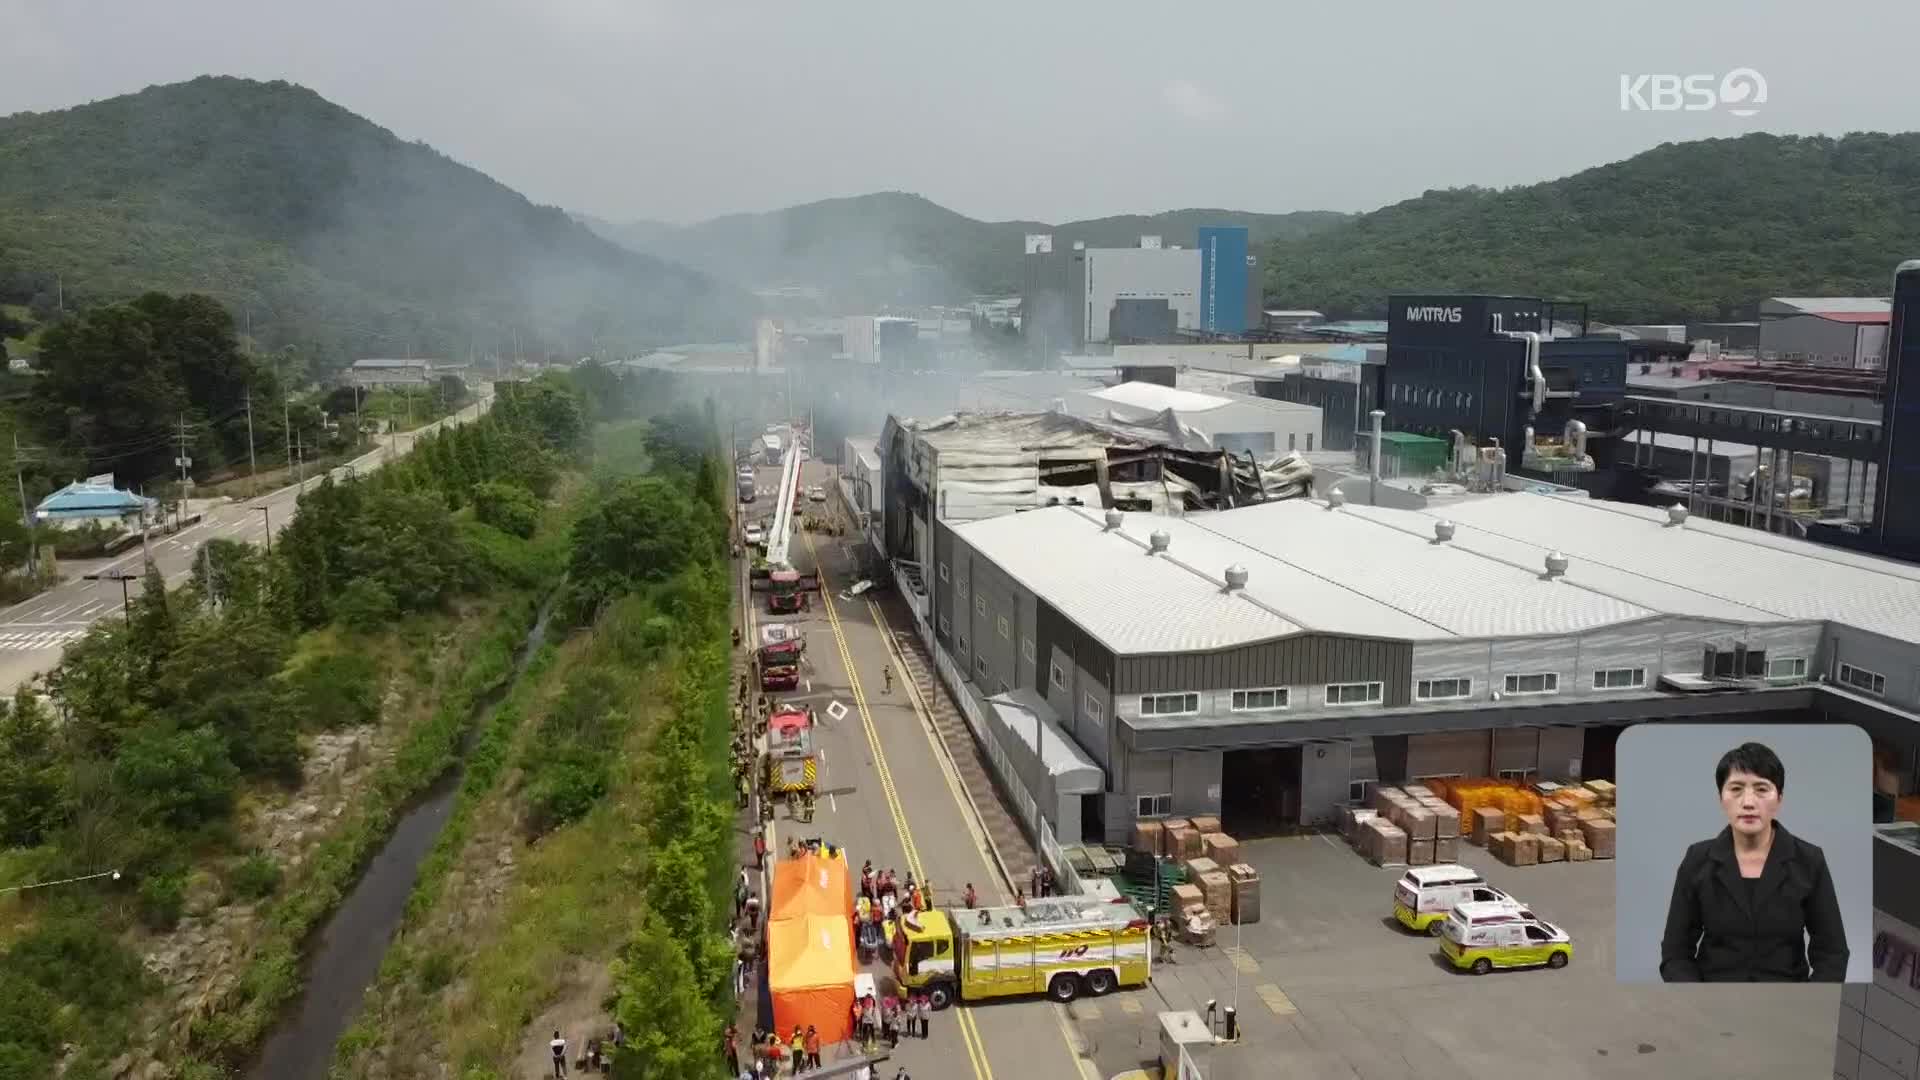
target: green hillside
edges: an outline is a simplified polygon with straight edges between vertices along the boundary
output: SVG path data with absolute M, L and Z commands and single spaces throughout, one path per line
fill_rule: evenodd
M 1082 240 L 1090 246 L 1132 246 L 1143 235 L 1162 235 L 1169 244 L 1193 245 L 1200 225 L 1245 225 L 1255 245 L 1308 234 L 1345 220 L 1345 215 L 1320 211 L 1273 215 L 1210 209 L 1193 209 L 1072 222 L 1057 226 L 1031 221 L 982 222 L 946 209 L 918 195 L 888 192 L 811 203 L 766 213 L 731 215 L 681 228 L 648 221 L 622 225 L 588 220 L 601 233 L 636 250 L 686 263 L 726 279 L 757 287 L 799 283 L 824 287 L 847 299 L 874 302 L 957 301 L 977 293 L 1010 293 L 1019 291 L 1024 234 L 1049 231 L 1058 247 Z
M 1770 295 L 1885 295 L 1893 265 L 1920 250 L 1920 134 L 1865 134 L 1840 138 L 1755 135 L 1661 146 L 1624 161 L 1587 170 L 1562 179 L 1497 191 L 1477 188 L 1437 191 L 1353 219 L 1342 226 L 1270 246 L 1264 264 L 1270 302 L 1354 316 L 1378 316 L 1390 292 L 1445 291 L 1508 293 L 1590 301 L 1596 318 L 1630 321 L 1679 321 L 1691 318 L 1751 317 L 1759 300 Z
M 339 362 L 357 355 L 435 354 L 461 357 L 493 348 L 565 355 L 740 333 L 751 313 L 748 298 L 687 269 L 610 244 L 555 208 L 543 207 L 420 143 L 410 143 L 299 86 L 207 76 L 61 111 L 0 117 L 0 301 L 46 306 L 57 274 L 69 308 L 155 290 L 204 292 L 224 301 L 264 346 L 299 344 Z

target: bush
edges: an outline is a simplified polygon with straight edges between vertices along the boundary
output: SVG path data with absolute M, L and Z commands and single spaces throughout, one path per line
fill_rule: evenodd
M 476 519 L 501 531 L 524 539 L 532 536 L 538 524 L 539 506 L 532 493 L 517 485 L 490 481 L 475 488 L 473 505 Z
M 337 601 L 336 615 L 343 624 L 356 630 L 367 631 L 377 630 L 393 621 L 397 614 L 397 606 L 394 595 L 376 581 L 362 577 L 348 585 Z
M 5 967 L 27 976 L 61 1002 L 97 1009 L 109 1009 L 134 1002 L 148 981 L 139 957 L 123 946 L 110 931 L 93 918 L 71 917 L 49 918 L 16 943 L 5 954 Z
M 227 812 L 231 805 L 238 773 L 218 732 L 208 726 L 173 733 L 156 727 L 146 727 L 131 734 L 114 762 L 114 781 L 143 806 L 146 816 L 177 828 L 190 828 Z
M 260 900 L 276 892 L 282 881 L 282 870 L 271 857 L 263 853 L 254 852 L 237 864 L 229 875 L 227 884 L 234 896 L 246 900 Z
M 142 880 L 137 890 L 138 912 L 141 921 L 151 929 L 164 931 L 175 927 L 184 910 L 187 878 L 181 871 L 153 874 Z
M 374 722 L 379 714 L 379 665 L 367 651 L 344 648 L 332 641 L 313 653 L 296 659 L 279 678 L 282 707 L 296 718 L 300 728 L 327 731 Z

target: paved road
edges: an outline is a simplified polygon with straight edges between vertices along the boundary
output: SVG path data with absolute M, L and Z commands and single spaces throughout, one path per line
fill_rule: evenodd
M 799 698 L 813 705 L 823 721 L 819 737 L 824 759 L 815 819 L 810 825 L 788 821 L 784 809 L 775 815 L 775 850 L 791 835 L 816 836 L 844 845 L 856 869 L 863 860 L 932 882 L 938 905 L 954 904 L 969 881 L 991 903 L 1005 900 L 983 837 L 964 808 L 964 795 L 932 738 L 930 724 L 900 676 L 879 611 L 864 599 L 839 595 L 850 585 L 853 562 L 843 545 L 853 542 L 801 535 L 794 540 L 794 559 L 799 568 L 823 570 L 829 591 L 804 615 L 771 617 L 801 624 L 807 640 L 808 668 Z M 904 1041 L 885 1074 L 901 1064 L 922 1080 L 1020 1080 L 1027 1077 L 1070 1078 L 1088 1076 L 1068 1048 L 1064 1010 L 1040 998 L 949 1009 L 935 1016 L 928 1041 Z M 804 484 L 827 483 L 827 466 L 809 462 L 803 475 Z M 769 620 L 762 600 L 751 613 L 753 628 Z M 747 508 L 750 516 L 766 515 L 771 508 L 760 502 Z M 895 677 L 889 693 L 883 671 L 890 666 Z M 828 712 L 836 702 L 845 711 L 838 719 Z
M 66 644 L 82 637 L 96 621 L 123 612 L 122 584 L 112 580 L 92 581 L 75 579 L 0 612 L 0 694 L 10 695 L 15 688 L 56 665 Z M 154 562 L 170 587 L 187 579 L 201 543 L 214 538 L 260 543 L 270 525 L 276 535 L 292 518 L 299 493 L 320 481 L 317 476 L 255 498 L 212 508 L 199 523 L 149 545 Z M 476 417 L 491 404 L 491 386 L 483 386 L 481 399 L 457 413 L 415 431 L 378 437 L 376 449 L 332 470 L 335 478 L 376 469 L 394 456 L 409 453 L 417 436 Z M 88 572 L 141 574 L 144 570 L 144 554 L 138 546 L 116 559 L 89 565 Z M 141 581 L 128 582 L 126 596 L 139 594 Z

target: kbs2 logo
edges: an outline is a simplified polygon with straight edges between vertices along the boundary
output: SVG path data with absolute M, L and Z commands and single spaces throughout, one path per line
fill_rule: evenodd
M 1088 953 L 1089 949 L 1087 945 L 1082 945 L 1061 950 L 1058 959 L 1064 960 L 1082 957 Z
M 1730 70 L 1723 76 L 1704 74 L 1620 74 L 1619 79 L 1619 101 L 1621 111 L 1709 111 L 1718 108 L 1738 117 L 1752 117 L 1768 99 L 1768 84 L 1758 70 L 1743 67 Z

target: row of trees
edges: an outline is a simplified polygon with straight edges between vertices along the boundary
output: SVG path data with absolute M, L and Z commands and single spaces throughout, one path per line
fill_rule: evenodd
M 584 409 L 565 378 L 508 386 L 488 417 L 421 440 L 415 453 L 356 481 L 323 484 L 302 498 L 298 514 L 266 551 L 212 540 L 188 587 L 170 594 L 152 571 L 124 621 L 110 619 L 73 647 L 48 680 L 59 715 L 27 692 L 0 710 L 0 846 L 26 849 L 4 865 L 32 880 L 53 880 L 116 867 L 124 878 L 95 890 L 50 890 L 28 933 L 0 957 L 0 1077 L 47 1075 L 63 1042 L 78 1043 L 81 1055 L 118 1053 L 114 1038 L 146 981 L 114 935 L 130 918 L 164 929 L 180 916 L 193 869 L 235 852 L 231 816 L 241 792 L 250 785 L 297 782 L 304 734 L 375 719 L 383 666 L 356 631 L 382 629 L 399 616 L 441 608 L 452 597 L 531 582 L 534 547 L 508 532 L 530 532 L 520 513 L 540 499 L 581 447 Z M 88 978 L 131 970 L 123 995 L 48 1017 L 36 1003 L 61 997 L 75 971 L 36 960 L 62 942 L 63 955 L 80 948 Z M 240 861 L 228 889 L 242 895 L 270 889 L 278 871 L 255 860 Z

